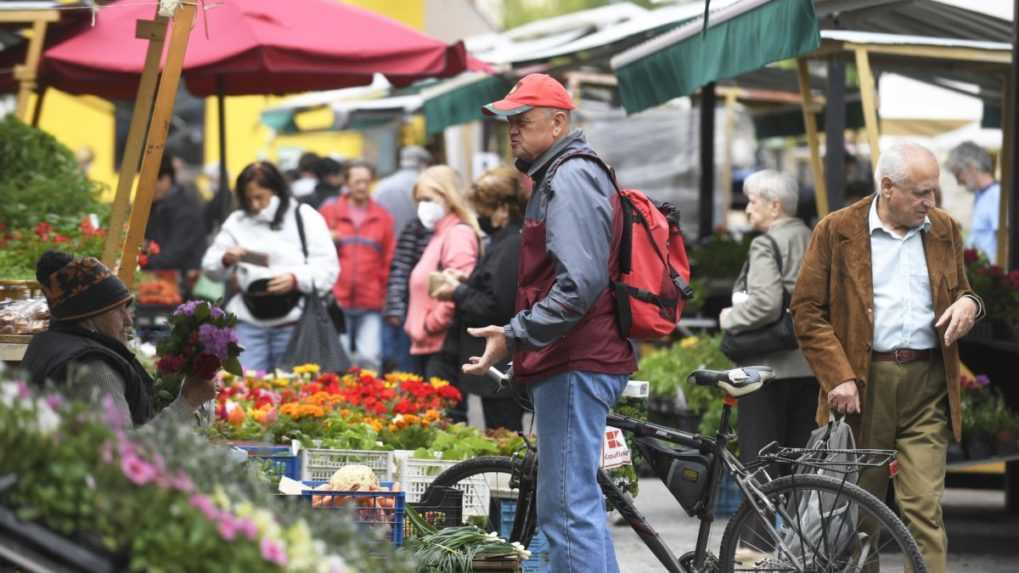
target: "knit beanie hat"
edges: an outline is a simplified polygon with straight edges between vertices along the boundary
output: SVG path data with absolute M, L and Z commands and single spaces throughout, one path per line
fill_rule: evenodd
M 38 260 L 36 266 L 36 277 L 47 299 L 52 320 L 58 321 L 81 320 L 101 314 L 129 301 L 132 297 L 125 284 L 102 263 L 94 257 L 77 257 L 63 252 L 47 251 Z

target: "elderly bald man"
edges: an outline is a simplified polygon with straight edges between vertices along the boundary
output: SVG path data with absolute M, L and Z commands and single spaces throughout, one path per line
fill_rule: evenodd
M 800 346 L 821 385 L 816 422 L 827 422 L 830 411 L 846 412 L 860 447 L 897 450 L 899 471 L 895 479 L 896 497 L 904 519 L 919 546 L 931 573 L 945 572 L 947 544 L 940 503 L 943 494 L 947 445 L 951 435 L 960 440 L 960 397 L 958 341 L 983 314 L 983 303 L 970 287 L 963 265 L 963 244 L 958 223 L 934 205 L 940 177 L 938 162 L 928 149 L 915 144 L 898 144 L 882 153 L 876 169 L 877 193 L 824 218 L 817 226 L 804 259 L 791 304 Z M 888 484 L 887 468 L 873 468 L 861 472 L 859 484 L 883 500 Z

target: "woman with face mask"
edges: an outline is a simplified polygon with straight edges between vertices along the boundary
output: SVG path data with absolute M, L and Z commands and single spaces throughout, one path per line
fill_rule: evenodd
M 235 191 L 241 208 L 229 216 L 203 258 L 203 270 L 214 280 L 234 279 L 240 293 L 229 299 L 225 309 L 237 316 L 236 332 L 240 343 L 245 349 L 239 361 L 245 369 L 271 371 L 280 363 L 295 326 L 303 310 L 303 293 L 310 293 L 313 286 L 323 297 L 334 284 L 339 273 L 339 263 L 329 230 L 322 216 L 312 208 L 293 200 L 283 175 L 269 162 L 250 163 L 238 176 Z M 307 249 L 307 258 L 303 252 L 297 219 L 299 215 L 302 219 Z
M 452 301 L 456 304 L 455 322 L 442 348 L 442 357 L 449 376 L 457 379 L 460 390 L 481 396 L 486 427 L 490 429 L 502 427 L 512 430 L 522 430 L 522 409 L 508 388 L 500 391 L 487 376 L 476 376 L 462 373 L 460 367 L 471 356 L 480 356 L 484 350 L 484 339 L 471 336 L 466 329 L 506 323 L 514 316 L 523 218 L 529 194 L 522 184 L 519 173 L 511 167 L 502 166 L 486 171 L 470 188 L 469 201 L 478 217 L 479 225 L 489 239 L 484 252 L 470 276 L 454 270 L 444 271 L 450 280 L 432 294 L 435 299 Z M 499 364 L 500 368 L 505 369 L 506 364 Z
M 434 232 L 411 275 L 409 304 L 404 329 L 411 340 L 411 354 L 417 362 L 418 370 L 427 377 L 438 375 L 442 369 L 439 354 L 454 316 L 455 306 L 453 302 L 437 300 L 430 295 L 429 283 L 436 281 L 431 276 L 446 271 L 470 274 L 478 259 L 480 247 L 479 242 L 480 231 L 477 220 L 467 207 L 462 192 L 462 182 L 457 172 L 444 164 L 427 168 L 419 177 L 413 192 L 419 219 L 423 226 Z M 463 422 L 466 418 L 465 401 L 459 408 L 446 413 L 455 420 Z

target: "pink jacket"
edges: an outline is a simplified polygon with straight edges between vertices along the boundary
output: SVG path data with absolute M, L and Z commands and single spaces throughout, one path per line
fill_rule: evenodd
M 450 213 L 438 222 L 434 233 L 410 276 L 410 291 L 408 311 L 404 329 L 412 341 L 411 355 L 431 354 L 439 351 L 443 344 L 446 333 L 453 320 L 455 304 L 432 299 L 428 294 L 428 277 L 431 272 L 452 268 L 470 275 L 477 261 L 479 252 L 478 237 L 470 226 L 463 223 L 455 213 Z

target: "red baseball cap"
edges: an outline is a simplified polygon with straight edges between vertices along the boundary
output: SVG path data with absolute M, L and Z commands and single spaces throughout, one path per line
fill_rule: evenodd
M 562 84 L 552 77 L 546 74 L 532 73 L 520 79 L 502 100 L 496 101 L 483 106 L 482 110 L 485 114 L 503 117 L 508 117 L 528 112 L 536 107 L 547 107 L 568 110 L 576 109 L 569 93 Z

